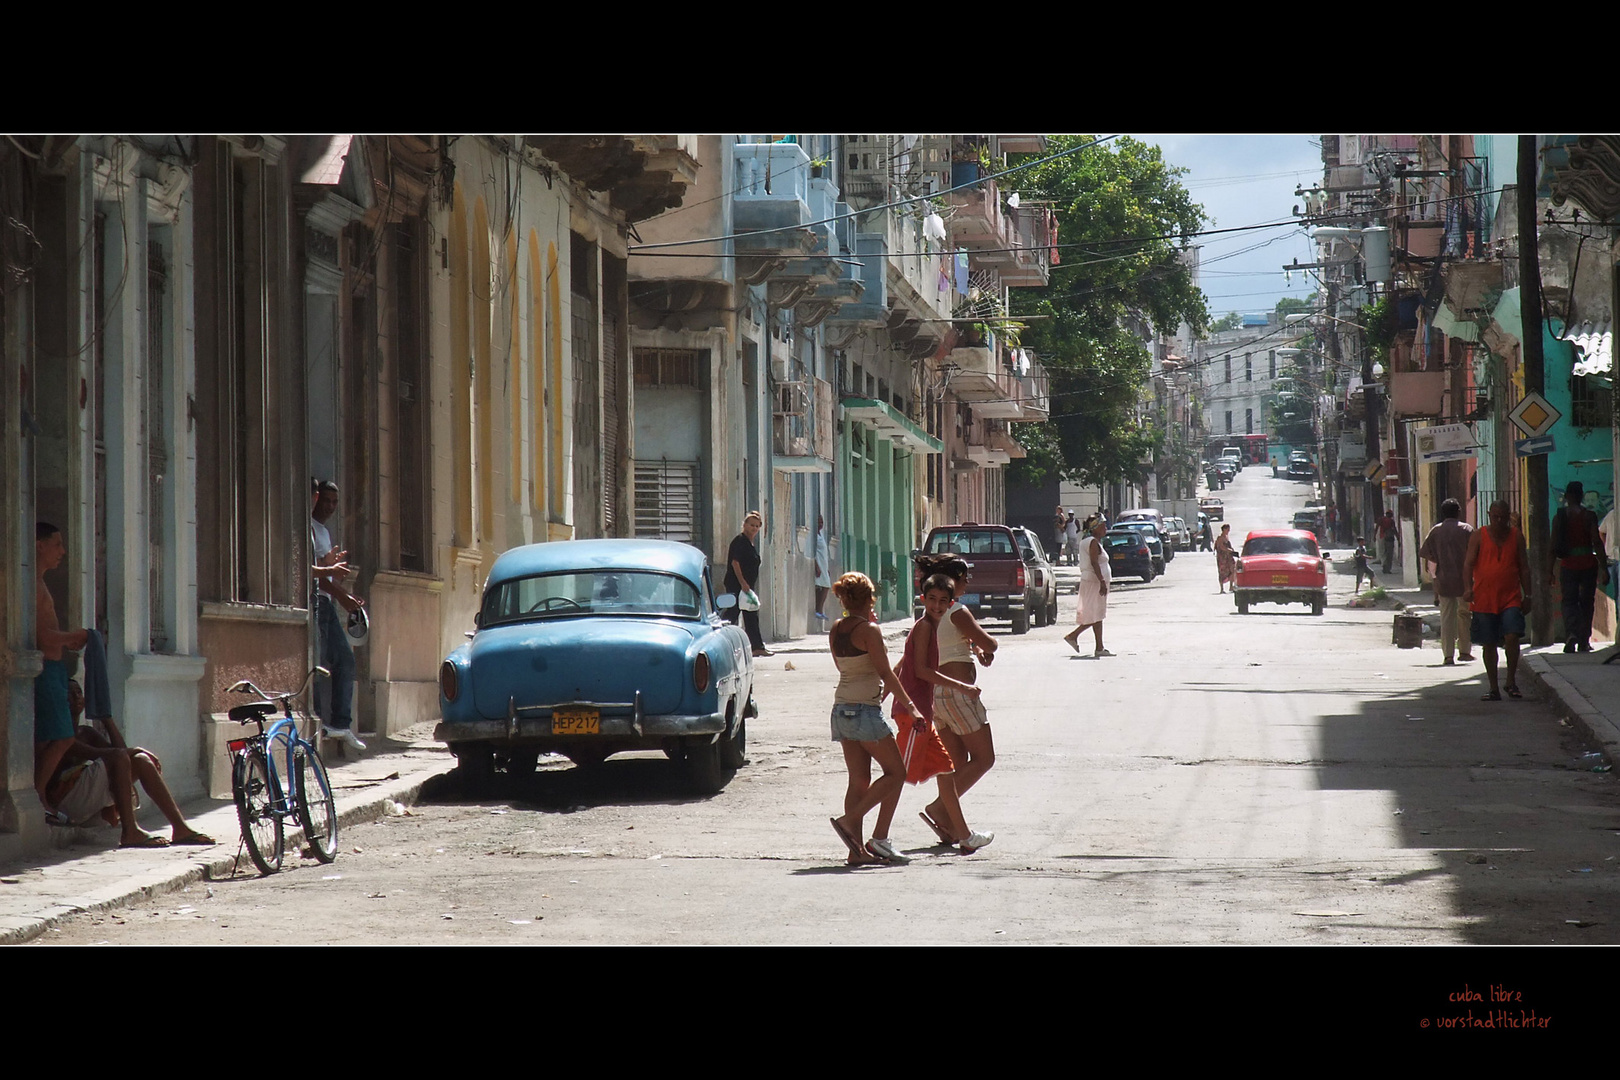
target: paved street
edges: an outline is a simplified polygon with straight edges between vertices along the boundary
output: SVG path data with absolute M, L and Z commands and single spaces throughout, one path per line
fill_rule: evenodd
M 1614 778 L 1576 760 L 1587 749 L 1542 701 L 1481 703 L 1479 667 L 1440 668 L 1438 647 L 1395 649 L 1389 610 L 1347 609 L 1354 578 L 1331 574 L 1328 613 L 1264 605 L 1245 618 L 1217 588 L 1212 554 L 1180 553 L 1156 582 L 1117 585 L 1104 631 L 1115 658 L 1075 658 L 1059 639 L 1072 623 L 1073 593 L 1062 595 L 1060 624 L 1015 638 L 993 623 L 1004 648 L 982 678 L 999 754 L 996 766 L 964 802 L 972 825 L 998 834 L 993 845 L 968 858 L 940 849 L 917 816 L 926 795 L 908 788 L 893 833 L 911 865 L 848 870 L 828 820 L 843 796 L 843 760 L 826 733 L 834 670 L 825 652 L 786 652 L 760 662 L 760 718 L 749 726 L 751 763 L 715 798 L 684 796 L 662 756 L 617 757 L 593 773 L 548 760 L 535 777 L 474 802 L 441 787 L 404 815 L 346 829 L 336 864 L 296 863 L 269 880 L 243 874 L 115 911 L 69 918 L 40 943 L 273 943 L 289 939 L 338 943 L 1033 944 L 1436 944 L 1440 943 L 1613 944 L 1620 941 L 1620 805 Z M 1251 467 L 1222 493 L 1236 540 L 1250 528 L 1284 526 L 1309 490 Z

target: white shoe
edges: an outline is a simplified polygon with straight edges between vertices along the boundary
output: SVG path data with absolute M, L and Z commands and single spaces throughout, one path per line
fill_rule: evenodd
M 1099 649 L 1094 652 L 1094 657 L 1112 657 L 1117 655 L 1106 649 Z
M 322 734 L 324 738 L 339 742 L 352 749 L 362 751 L 366 749 L 366 744 L 356 736 L 352 730 L 328 727 L 323 725 Z
M 887 862 L 895 864 L 906 864 L 911 860 L 898 851 L 889 838 L 872 838 L 867 841 L 865 846 L 868 853 Z
M 981 848 L 989 845 L 994 839 L 994 833 L 971 832 L 969 837 L 960 842 L 959 847 L 962 852 L 970 854 Z

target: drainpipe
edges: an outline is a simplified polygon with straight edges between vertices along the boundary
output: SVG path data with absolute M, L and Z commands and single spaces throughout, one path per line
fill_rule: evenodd
M 1545 380 L 1543 349 L 1543 312 L 1536 212 L 1537 165 L 1537 135 L 1520 135 L 1518 141 L 1517 182 L 1517 210 L 1520 238 L 1519 269 L 1521 293 L 1522 358 L 1526 393 L 1544 394 Z M 1543 574 L 1548 566 L 1550 535 L 1548 496 L 1548 455 L 1538 454 L 1527 458 L 1528 515 L 1525 521 L 1533 586 L 1530 616 L 1532 645 L 1543 646 L 1551 643 L 1551 588 Z

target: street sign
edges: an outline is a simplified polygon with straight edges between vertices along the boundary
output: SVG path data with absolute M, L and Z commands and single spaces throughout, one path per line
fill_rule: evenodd
M 1417 491 L 1416 486 L 1398 486 L 1395 492 L 1400 495 L 1415 495 Z
M 1519 457 L 1525 457 L 1548 454 L 1555 449 L 1554 435 L 1547 435 L 1515 441 L 1515 449 Z
M 1365 472 L 1366 478 L 1370 483 L 1379 483 L 1383 481 L 1385 476 L 1385 472 L 1384 463 L 1377 461 L 1368 462 Z
M 1509 414 L 1510 421 L 1527 437 L 1533 439 L 1547 433 L 1562 416 L 1544 397 L 1534 392 L 1528 392 L 1518 405 Z

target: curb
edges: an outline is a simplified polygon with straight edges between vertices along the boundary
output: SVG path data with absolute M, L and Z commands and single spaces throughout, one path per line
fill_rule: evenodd
M 1571 683 L 1555 671 L 1550 663 L 1539 653 L 1526 653 L 1521 659 L 1521 668 L 1528 671 L 1560 716 L 1594 743 L 1602 748 L 1611 761 L 1620 755 L 1620 728 L 1590 701 Z
M 47 901 L 38 912 L 23 916 L 0 916 L 0 945 L 20 944 L 33 940 L 67 917 L 89 912 L 102 912 L 173 892 L 200 881 L 223 879 L 239 868 L 236 849 L 230 854 L 212 854 L 167 866 L 142 870 L 110 886 L 88 893 Z M 340 827 L 380 819 L 391 802 L 415 804 L 425 783 L 450 771 L 452 764 L 369 787 L 361 795 L 338 801 L 338 822 Z M 296 850 L 295 841 L 302 842 L 302 828 L 296 826 L 286 832 L 288 847 Z M 252 873 L 253 868 L 244 851 L 241 858 Z

